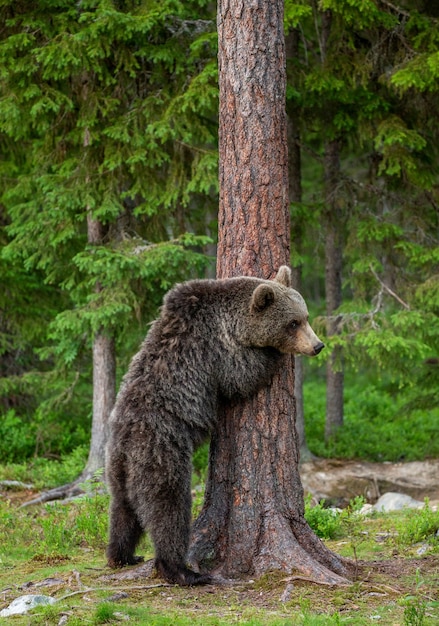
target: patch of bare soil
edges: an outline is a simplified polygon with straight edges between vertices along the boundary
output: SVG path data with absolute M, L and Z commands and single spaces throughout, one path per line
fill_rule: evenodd
M 363 573 L 368 573 L 366 577 L 385 577 L 390 585 L 394 581 L 395 586 L 402 589 L 409 584 L 405 580 L 414 574 L 418 570 L 424 577 L 431 576 L 439 578 L 439 567 L 438 560 L 436 555 L 430 555 L 420 558 L 405 558 L 401 557 L 374 561 L 360 562 L 359 564 L 362 569 Z

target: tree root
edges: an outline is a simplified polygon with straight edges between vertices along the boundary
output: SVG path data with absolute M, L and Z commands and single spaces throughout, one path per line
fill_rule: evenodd
M 195 523 L 190 553 L 190 565 L 195 568 L 197 563 L 207 568 L 210 561 L 212 576 L 227 579 L 258 577 L 270 571 L 282 571 L 317 584 L 331 585 L 343 585 L 350 584 L 355 572 L 355 562 L 332 553 L 313 532 L 305 521 L 287 519 L 273 512 L 263 521 L 251 554 L 247 551 L 244 560 L 240 560 L 241 547 L 236 542 L 236 534 L 228 536 L 224 526 L 218 525 L 217 511 L 212 523 L 208 523 L 209 515 L 205 515 Z
M 19 508 L 23 508 L 29 506 L 59 501 L 62 503 L 66 503 L 90 492 L 90 489 L 86 487 L 86 483 L 92 481 L 96 481 L 96 476 L 92 473 L 85 470 L 77 479 L 70 483 L 42 492 L 36 497 L 23 503 Z M 99 488 L 93 492 L 103 492 L 103 488 Z

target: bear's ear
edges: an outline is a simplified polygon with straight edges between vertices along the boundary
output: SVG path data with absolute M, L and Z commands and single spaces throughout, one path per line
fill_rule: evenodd
M 254 291 L 252 295 L 250 308 L 252 312 L 260 312 L 271 305 L 275 299 L 275 292 L 271 285 L 265 284 L 260 284 Z
M 274 279 L 277 282 L 287 287 L 291 288 L 292 286 L 292 273 L 290 267 L 284 265 L 280 267 L 276 276 Z

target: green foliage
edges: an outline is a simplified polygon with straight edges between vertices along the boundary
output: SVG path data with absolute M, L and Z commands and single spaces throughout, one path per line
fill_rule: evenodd
M 26 426 L 21 419 L 17 417 L 14 410 L 9 410 L 2 418 L 0 422 L 0 463 L 7 463 L 19 458 L 25 458 L 31 455 L 35 448 L 35 439 L 32 432 L 32 427 Z
M 390 450 L 395 422 L 380 426 L 376 438 L 361 420 L 362 409 L 349 406 L 349 397 L 345 402 L 346 425 L 334 441 L 328 444 L 333 454 L 379 458 L 378 444 L 383 441 L 383 458 L 397 458 L 401 447 L 416 451 L 408 454 L 437 454 L 436 446 L 430 446 L 431 427 L 423 441 L 421 410 L 432 420 L 438 403 L 438 368 L 434 366 L 439 348 L 437 285 L 439 240 L 437 234 L 437 196 L 435 185 L 439 172 L 437 125 L 432 124 L 438 101 L 434 70 L 437 51 L 437 17 L 425 8 L 399 8 L 391 4 L 378 4 L 372 0 L 342 2 L 327 0 L 319 4 L 299 3 L 300 18 L 294 22 L 295 3 L 287 3 L 287 12 L 291 11 L 287 92 L 288 110 L 301 150 L 301 173 L 302 201 L 292 206 L 293 233 L 300 249 L 292 251 L 292 264 L 302 268 L 303 291 L 313 310 L 323 311 L 323 267 L 332 261 L 324 256 L 325 207 L 320 199 L 327 193 L 328 175 L 325 153 L 329 141 L 338 140 L 340 147 L 340 169 L 331 194 L 332 218 L 344 238 L 343 303 L 336 313 L 339 335 L 325 339 L 328 321 L 323 316 L 317 326 L 327 345 L 319 360 L 328 360 L 335 345 L 343 346 L 343 358 L 336 366 L 392 381 L 403 401 L 398 405 L 403 412 L 402 437 L 395 433 L 395 448 Z M 312 432 L 311 450 L 329 454 L 323 443 L 323 429 L 315 440 Z M 413 416 L 418 426 L 409 438 L 414 447 L 405 445 L 404 439 L 409 429 L 405 422 Z M 302 10 L 302 4 L 311 9 L 311 13 Z
M 439 537 L 437 534 L 439 530 L 439 511 L 434 511 L 430 506 L 427 498 L 422 509 L 413 510 L 409 510 L 403 523 L 397 524 L 397 534 L 395 540 L 398 546 L 409 546 L 424 541 L 429 541 L 438 551 L 439 547 Z
M 286 32 L 292 28 L 300 25 L 301 21 L 311 16 L 312 14 L 312 8 L 306 0 L 302 0 L 302 2 L 298 2 L 295 0 L 286 0 L 284 8 L 284 27 Z
M 196 474 L 202 479 L 205 475 L 206 469 L 208 464 L 209 452 L 209 442 L 205 442 L 199 447 L 196 450 L 193 457 L 193 467 Z
M 0 429 L 4 436 L 0 448 L 0 462 L 15 462 L 38 455 L 48 455 L 57 456 L 64 455 L 79 446 L 86 445 L 89 439 L 89 419 L 91 412 L 91 392 L 88 369 L 84 367 L 82 374 L 59 369 L 55 372 L 34 371 L 0 379 L 0 396 L 7 397 L 38 398 L 40 404 L 35 407 L 36 401 L 6 412 L 0 418 Z
M 153 314 L 160 303 L 162 294 L 177 280 L 182 280 L 189 275 L 199 274 L 209 259 L 195 250 L 196 245 L 204 245 L 211 240 L 206 237 L 198 237 L 191 235 L 186 235 L 172 241 L 155 244 L 146 243 L 140 240 L 131 240 L 113 248 L 101 246 L 87 247 L 73 258 L 72 262 L 77 269 L 76 284 L 74 284 L 75 274 L 70 275 L 63 287 L 69 290 L 72 300 L 76 306 L 59 314 L 49 326 L 48 334 L 57 355 L 62 355 L 64 362 L 70 364 L 77 358 L 79 349 L 90 348 L 92 339 L 100 328 L 105 328 L 110 334 L 116 332 L 123 334 L 133 322 L 133 315 L 140 316 L 140 311 L 147 315 Z M 88 345 L 84 346 L 83 339 L 84 335 L 88 337 Z M 92 288 L 99 280 L 99 291 Z
M 0 7 L 3 28 L 0 38 L 0 136 L 3 157 L 0 181 L 0 268 L 3 276 L 0 292 L 0 402 L 4 399 L 7 417 L 2 425 L 10 444 L 6 461 L 36 454 L 62 454 L 82 444 L 88 435 L 91 410 L 90 350 L 95 334 L 104 330 L 117 341 L 122 361 L 126 358 L 123 346 L 140 340 L 168 288 L 177 281 L 202 274 L 209 262 L 204 252 L 208 242 L 204 209 L 214 207 L 217 191 L 217 98 L 216 41 L 212 8 L 205 0 L 126 3 L 98 0 L 77 3 L 66 0 L 44 3 L 6 1 Z M 92 221 L 101 231 L 97 242 L 91 235 Z M 11 397 L 15 414 L 7 413 Z
M 11 480 L 17 480 L 27 483 L 33 484 L 36 489 L 50 488 L 69 483 L 76 479 L 81 472 L 87 458 L 89 443 L 88 436 L 83 445 L 73 449 L 70 453 L 63 456 L 62 460 L 58 460 L 42 457 L 35 457 L 25 463 L 21 458 L 21 462 L 9 463 L 2 463 L 0 466 L 0 479 Z
M 95 496 L 97 497 L 82 501 L 73 509 L 65 505 L 54 504 L 46 507 L 43 513 L 35 521 L 31 516 L 24 514 L 17 519 L 9 506 L 2 504 L 0 511 L 2 547 L 0 551 L 0 563 L 13 556 L 21 544 L 25 550 L 25 554 L 30 558 L 38 559 L 42 556 L 47 559 L 51 555 L 59 559 L 68 557 L 75 550 L 88 546 L 94 549 L 103 551 L 105 546 L 108 517 L 108 497 Z
M 44 514 L 39 518 L 40 536 L 40 541 L 38 545 L 38 550 L 47 554 L 55 553 L 61 555 L 68 555 L 74 547 L 86 544 L 96 549 L 104 550 L 106 544 L 108 520 L 108 497 L 97 495 L 86 497 L 79 501 L 74 511 L 65 509 L 65 505 L 56 503 L 46 506 Z
M 358 544 L 365 538 L 361 535 L 364 517 L 359 513 L 366 500 L 361 496 L 358 496 L 351 500 L 348 506 L 342 510 L 327 507 L 324 500 L 313 506 L 312 503 L 312 495 L 305 496 L 305 518 L 315 534 L 323 539 L 334 539 L 343 536 L 349 538 L 355 556 Z
M 341 528 L 339 515 L 335 509 L 328 508 L 324 506 L 324 501 L 320 501 L 317 505 L 312 506 L 312 496 L 308 495 L 305 499 L 305 518 L 308 523 L 316 535 L 324 539 L 332 539 L 340 535 Z
M 425 623 L 424 617 L 425 617 L 427 606 L 425 600 L 419 597 L 414 597 L 405 599 L 404 618 L 404 626 L 423 626 Z
M 410 461 L 437 457 L 439 453 L 436 436 L 439 413 L 435 405 L 429 405 L 423 409 L 416 408 L 417 402 L 411 403 L 413 391 L 389 385 L 385 378 L 380 382 L 358 373 L 354 376 L 347 377 L 345 389 L 345 425 L 325 444 L 324 437 L 325 411 L 325 386 L 323 381 L 311 380 L 312 372 L 305 377 L 304 393 L 306 438 L 309 448 L 317 456 L 331 458 L 363 459 L 373 461 Z
M 95 608 L 93 617 L 92 618 L 92 624 L 104 624 L 112 622 L 117 620 L 117 617 L 115 615 L 116 608 L 112 603 L 108 602 L 102 602 Z
M 365 28 L 382 24 L 389 28 L 396 25 L 396 18 L 393 18 L 390 14 L 385 11 L 381 10 L 373 0 L 346 0 L 342 3 L 337 0 L 322 0 L 322 10 L 331 10 L 335 13 L 341 15 L 345 21 L 347 25 L 355 25 L 356 27 Z

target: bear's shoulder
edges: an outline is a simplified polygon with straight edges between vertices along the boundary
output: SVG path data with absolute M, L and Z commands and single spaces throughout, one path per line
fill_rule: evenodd
M 247 304 L 254 289 L 261 281 L 255 278 L 247 277 L 238 277 L 225 279 L 205 279 L 193 280 L 178 284 L 168 292 L 164 299 L 162 311 L 169 314 L 173 314 L 179 317 L 193 314 L 200 309 L 214 308 L 220 310 L 222 306 L 239 308 L 242 303 Z

